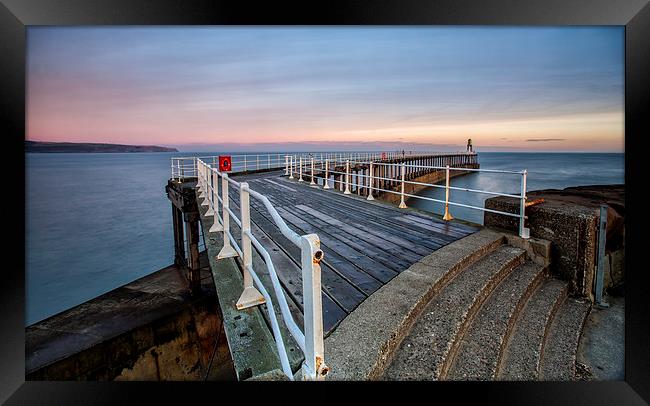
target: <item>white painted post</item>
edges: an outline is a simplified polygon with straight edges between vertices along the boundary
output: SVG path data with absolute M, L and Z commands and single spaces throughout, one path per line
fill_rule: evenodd
M 372 194 L 373 186 L 373 173 L 374 175 L 373 168 L 373 162 L 370 162 L 369 171 L 369 189 L 368 193 L 367 200 L 374 200 L 374 198 Z
M 222 173 L 222 200 L 223 222 L 223 246 L 217 256 L 217 259 L 229 258 L 238 256 L 237 252 L 233 248 L 230 243 L 230 240 L 228 234 L 230 229 L 229 226 L 229 217 L 230 215 L 228 211 L 229 205 L 228 181 L 228 177 L 227 173 Z
M 347 159 L 346 162 L 346 166 L 345 185 L 345 189 L 344 194 L 351 194 L 349 187 L 350 175 L 349 171 L 350 171 L 349 159 Z
M 210 206 L 210 199 L 209 201 L 210 193 L 207 180 L 206 166 L 201 162 L 200 166 L 201 170 L 201 178 L 203 183 L 202 184 L 200 197 L 201 196 L 204 198 L 203 203 L 202 201 L 201 206 Z
M 272 155 L 268 154 L 267 157 L 267 169 L 270 169 L 271 167 L 271 160 L 270 156 Z
M 302 174 L 302 163 L 303 159 L 301 155 L 299 163 L 299 180 L 297 181 L 301 182 L 303 181 Z
M 311 180 L 310 185 L 315 186 L 313 185 L 317 185 L 316 184 L 314 180 L 314 158 L 312 155 L 311 160 Z
M 401 208 L 405 208 L 407 207 L 405 203 L 405 174 L 406 168 L 405 163 L 402 163 L 401 168 L 401 198 L 400 203 L 398 207 Z
M 450 188 L 449 190 L 450 182 L 450 169 L 449 165 L 446 165 L 446 177 L 445 198 L 445 213 L 442 219 L 448 221 L 453 219 L 453 217 L 449 212 L 449 194 Z
M 213 169 L 212 173 L 213 183 L 213 187 L 212 192 L 213 190 L 214 220 L 212 227 L 207 231 L 212 232 L 219 232 L 224 230 L 220 222 L 218 213 L 219 207 L 218 190 L 218 183 L 219 175 L 216 169 Z
M 206 200 L 209 202 L 209 206 L 207 212 L 206 210 L 205 216 L 215 215 L 215 208 L 214 187 L 213 182 L 214 178 L 213 173 L 211 168 L 206 165 L 206 177 L 207 177 L 206 181 L 208 186 L 206 189 L 207 196 Z
M 526 192 L 527 170 L 522 171 L 520 198 L 520 215 L 519 234 L 521 238 L 528 239 L 529 237 L 529 229 L 525 227 L 525 214 Z
M 247 182 L 240 182 L 240 209 L 241 231 L 241 248 L 243 256 L 242 260 L 244 281 L 244 289 L 236 304 L 237 309 L 240 310 L 265 303 L 264 297 L 254 286 L 254 282 L 249 270 L 252 268 L 252 244 L 249 234 L 251 229 L 250 222 L 250 199 Z
M 259 170 L 259 155 L 256 155 L 256 169 Z
M 330 189 L 329 182 L 328 162 L 329 161 L 326 157 L 325 162 L 325 172 L 324 189 Z
M 289 179 L 294 179 L 293 173 L 294 163 L 294 156 L 290 156 L 289 163 L 290 167 L 289 174 Z
M 304 314 L 305 358 L 302 368 L 303 380 L 323 380 L 329 371 L 324 361 L 323 324 L 322 311 L 321 271 L 320 262 L 324 257 L 317 234 L 301 235 L 301 259 L 303 290 Z
M 247 157 L 248 156 L 244 155 L 244 172 L 246 171 L 247 167 Z
M 288 155 L 285 155 L 285 176 L 288 175 L 289 175 L 289 159 Z

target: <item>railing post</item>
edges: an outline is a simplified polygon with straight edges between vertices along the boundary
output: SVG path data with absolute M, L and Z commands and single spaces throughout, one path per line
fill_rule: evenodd
M 405 203 L 405 174 L 406 168 L 405 163 L 402 163 L 401 168 L 401 198 L 400 203 L 398 207 L 401 208 L 405 208 L 407 207 Z
M 299 162 L 299 180 L 297 181 L 301 182 L 303 181 L 302 174 L 302 161 L 303 159 L 301 155 Z
M 259 155 L 256 155 L 256 170 L 259 170 Z
M 520 205 L 520 217 L 519 232 L 519 236 L 525 239 L 529 238 L 529 229 L 525 227 L 525 215 L 526 193 L 527 169 L 522 172 L 521 184 Z
M 247 166 L 247 157 L 248 156 L 244 155 L 244 172 L 246 172 Z
M 310 185 L 316 185 L 315 181 L 314 180 L 314 158 L 312 155 L 311 160 L 311 180 Z
M 453 216 L 450 214 L 449 209 L 449 196 L 450 188 L 449 190 L 450 184 L 450 169 L 449 165 L 446 165 L 446 176 L 445 197 L 445 212 L 443 217 L 443 221 L 444 220 L 448 221 L 453 219 Z
M 301 237 L 301 259 L 303 290 L 304 313 L 305 358 L 302 368 L 303 380 L 323 380 L 329 371 L 324 361 L 323 324 L 322 313 L 321 272 L 320 262 L 324 256 L 320 246 L 320 242 L 316 234 L 309 234 Z
M 247 182 L 240 182 L 240 210 L 241 232 L 241 248 L 243 256 L 242 261 L 244 282 L 243 280 L 244 289 L 236 304 L 237 309 L 241 310 L 247 308 L 259 305 L 265 303 L 264 297 L 254 286 L 254 282 L 249 270 L 252 266 L 252 244 L 249 234 L 251 229 L 250 222 L 250 197 L 248 189 L 249 186 Z
M 213 169 L 212 172 L 213 184 L 213 188 L 212 190 L 213 194 L 214 216 L 214 221 L 211 227 L 207 232 L 218 232 L 223 231 L 223 227 L 219 220 L 219 216 L 218 212 L 219 208 L 218 189 L 218 183 L 219 175 L 216 169 Z
M 290 167 L 289 172 L 289 179 L 294 179 L 293 173 L 294 163 L 294 156 L 290 156 L 289 163 Z
M 368 193 L 367 200 L 374 200 L 373 193 L 372 195 L 373 185 L 373 174 L 374 176 L 373 167 L 373 162 L 370 162 L 369 169 L 369 188 Z
M 600 209 L 600 221 L 598 239 L 598 248 L 597 269 L 595 281 L 595 303 L 598 308 L 608 308 L 609 304 L 603 301 L 603 285 L 605 261 L 606 234 L 608 205 L 601 204 Z
M 349 187 L 350 173 L 349 174 L 350 169 L 349 160 L 348 158 L 346 161 L 346 166 L 345 185 L 345 189 L 344 194 L 351 194 Z
M 229 235 L 228 234 L 230 229 L 229 224 L 229 207 L 228 176 L 225 172 L 222 175 L 222 200 L 223 222 L 223 246 L 217 256 L 217 259 L 229 258 L 238 256 L 237 252 L 233 248 L 230 243 Z
M 216 210 L 214 198 L 214 187 L 213 183 L 214 179 L 212 169 L 206 165 L 205 169 L 206 171 L 206 186 L 207 184 L 206 191 L 207 196 L 206 199 L 209 202 L 208 209 L 205 214 L 205 216 L 215 215 Z
M 200 197 L 204 199 L 200 206 L 210 206 L 210 193 L 208 185 L 207 178 L 206 168 L 205 164 L 201 161 L 200 167 L 200 171 L 201 191 Z
M 285 176 L 288 175 L 289 175 L 289 159 L 288 155 L 285 155 Z
M 326 157 L 325 162 L 325 172 L 324 187 L 322 188 L 326 189 L 330 189 L 329 182 L 328 163 L 329 160 Z

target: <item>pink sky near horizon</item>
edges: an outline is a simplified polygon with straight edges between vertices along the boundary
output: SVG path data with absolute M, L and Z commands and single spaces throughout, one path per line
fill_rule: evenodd
M 486 68 L 466 68 L 476 79 L 466 79 L 456 71 L 466 66 L 462 54 L 455 65 L 441 68 L 436 58 L 413 62 L 390 59 L 387 69 L 370 67 L 361 57 L 356 61 L 342 51 L 330 49 L 326 42 L 319 43 L 326 51 L 314 52 L 313 56 L 295 44 L 294 53 L 273 53 L 278 44 L 232 50 L 232 38 L 219 45 L 194 40 L 190 34 L 181 37 L 176 45 L 161 41 L 164 31 L 142 41 L 132 41 L 144 35 L 140 32 L 115 39 L 97 32 L 85 37 L 82 31 L 62 32 L 31 29 L 28 36 L 27 110 L 26 139 L 35 141 L 84 142 L 174 146 L 190 150 L 192 145 L 234 143 L 245 144 L 305 142 L 397 142 L 433 145 L 463 145 L 469 137 L 477 148 L 553 151 L 624 151 L 624 125 L 622 79 L 618 77 L 618 65 L 599 71 L 580 65 L 580 61 L 559 62 L 532 54 L 522 68 L 513 63 L 507 76 L 499 73 L 498 58 L 489 53 L 482 58 Z M 214 51 L 208 60 L 190 58 L 205 54 L 206 47 Z M 447 51 L 442 40 L 439 51 L 455 55 L 461 51 Z M 381 58 L 381 54 L 368 51 L 366 59 Z M 437 70 L 437 76 L 428 74 L 430 64 Z M 340 60 L 349 61 L 351 67 L 341 67 Z M 602 53 L 597 42 L 593 51 Z M 414 49 L 422 46 L 412 39 Z M 375 40 L 372 32 L 365 41 Z M 326 66 L 322 59 L 335 61 Z M 495 45 L 495 55 L 502 51 Z

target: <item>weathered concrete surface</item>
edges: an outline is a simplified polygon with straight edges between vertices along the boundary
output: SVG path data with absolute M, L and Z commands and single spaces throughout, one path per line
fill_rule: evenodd
M 570 381 L 575 379 L 576 371 L 576 355 L 584 323 L 591 308 L 591 302 L 584 299 L 567 298 L 557 312 L 552 323 L 548 329 L 540 366 L 539 379 L 550 381 Z
M 404 339 L 383 376 L 388 380 L 435 380 L 444 379 L 459 343 L 459 339 L 472 321 L 479 308 L 495 287 L 515 268 L 525 261 L 525 250 L 507 245 L 502 245 L 462 271 L 429 302 L 409 333 Z
M 203 295 L 191 297 L 183 271 L 170 266 L 26 328 L 26 380 L 196 380 L 211 379 L 233 379 L 234 375 L 227 345 L 221 326 L 221 317 L 209 271 L 205 266 L 201 269 Z
M 326 364 L 332 368 L 327 380 L 359 380 L 378 379 L 392 359 L 394 351 L 400 344 L 412 325 L 435 294 L 460 271 L 503 243 L 505 236 L 501 233 L 485 229 L 438 249 L 401 273 L 359 305 L 337 328 L 325 341 Z
M 624 247 L 624 217 L 625 213 L 623 185 L 594 186 L 573 187 L 562 190 L 550 190 L 532 191 L 527 194 L 529 203 L 538 199 L 545 199 L 542 203 L 526 207 L 527 223 L 531 236 L 551 241 L 551 272 L 561 278 L 570 282 L 571 292 L 593 299 L 593 284 L 594 272 L 597 262 L 597 247 L 600 203 L 605 203 L 609 205 L 608 215 L 606 251 L 618 260 L 613 262 L 620 268 L 612 268 L 610 273 L 622 280 L 622 251 Z M 511 217 L 485 212 L 484 222 L 486 226 L 513 231 L 518 230 L 518 219 Z M 484 207 L 519 214 L 519 200 L 505 197 L 494 197 L 486 200 Z M 612 278 L 605 278 L 608 287 Z
M 512 331 L 514 321 L 534 290 L 544 278 L 547 268 L 529 260 L 521 266 L 513 271 L 493 292 L 479 311 L 464 337 L 446 379 L 455 380 L 492 380 L 496 378 L 496 372 L 504 347 Z
M 603 309 L 593 307 L 586 321 L 580 342 L 577 356 L 578 366 L 587 366 L 583 368 L 579 378 L 587 380 L 625 380 L 625 298 L 621 296 L 605 296 L 605 302 L 611 304 L 609 308 Z
M 280 367 L 280 361 L 273 337 L 261 313 L 260 305 L 241 310 L 236 309 L 236 304 L 241 294 L 243 287 L 243 276 L 234 258 L 217 260 L 217 256 L 223 245 L 223 233 L 210 233 L 205 231 L 205 243 L 213 279 L 217 293 L 217 297 L 222 313 L 225 333 L 237 379 L 244 380 L 268 373 Z M 213 223 L 213 216 L 205 216 L 208 207 L 199 205 L 203 230 L 209 230 Z

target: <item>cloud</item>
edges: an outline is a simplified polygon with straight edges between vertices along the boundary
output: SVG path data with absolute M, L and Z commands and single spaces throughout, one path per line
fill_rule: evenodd
M 564 138 L 543 138 L 541 139 L 526 139 L 526 142 L 550 142 L 565 141 L 568 139 Z

